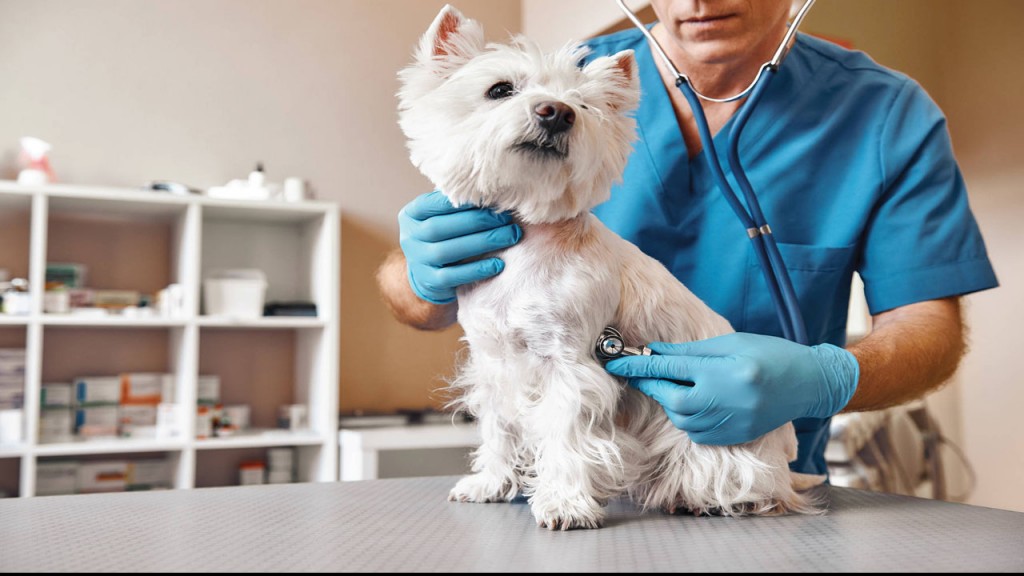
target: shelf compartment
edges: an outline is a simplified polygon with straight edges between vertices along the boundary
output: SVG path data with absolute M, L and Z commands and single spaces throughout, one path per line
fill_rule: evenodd
M 297 390 L 302 388 L 296 379 L 295 350 L 296 335 L 294 330 L 249 330 L 243 331 L 202 328 L 199 338 L 199 376 L 214 375 L 219 378 L 220 384 L 218 403 L 224 406 L 243 404 L 249 405 L 249 427 L 256 429 L 277 429 L 278 409 L 283 405 L 300 404 L 305 394 Z
M 293 482 L 306 482 L 317 481 L 316 464 L 321 460 L 320 453 L 327 448 L 321 446 L 281 445 L 282 446 L 237 448 L 196 451 L 196 488 L 239 486 L 239 468 L 242 463 L 248 461 L 262 461 L 268 464 L 268 448 L 293 447 Z
M 337 293 L 324 290 L 325 280 L 334 269 L 333 262 L 328 262 L 325 255 L 331 251 L 325 244 L 325 235 L 335 228 L 326 224 L 334 214 L 299 206 L 290 208 L 290 212 L 273 211 L 263 208 L 220 207 L 204 205 L 202 216 L 202 243 L 199 290 L 202 291 L 202 282 L 220 270 L 243 269 L 258 269 L 266 276 L 267 284 L 264 303 L 279 302 L 311 302 L 317 305 L 317 320 L 329 318 L 336 305 Z M 310 317 L 270 317 L 265 319 L 280 321 L 310 320 Z M 208 313 L 204 302 L 203 315 Z
M 30 269 L 31 219 L 32 196 L 28 194 L 0 192 L 0 268 L 6 271 L 8 279 L 22 278 L 29 279 Z M 0 305 L 0 322 L 9 323 L 25 322 L 24 316 L 15 316 L 3 314 L 3 309 Z
M 5 456 L 2 448 L 0 448 L 0 497 L 18 497 L 20 494 L 20 489 L 19 482 L 21 466 L 21 458 L 9 456 Z
M 181 468 L 183 464 L 182 452 L 175 450 L 146 449 L 121 453 L 88 453 L 40 458 L 36 466 L 35 492 L 36 496 L 136 491 L 141 490 L 182 488 L 178 479 L 182 477 Z M 105 480 L 102 475 L 111 477 Z

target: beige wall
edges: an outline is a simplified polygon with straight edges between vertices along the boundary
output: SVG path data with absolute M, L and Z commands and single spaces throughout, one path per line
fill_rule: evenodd
M 396 72 L 410 60 L 411 49 L 445 2 L 415 0 L 0 0 L 0 177 L 13 178 L 15 146 L 22 135 L 39 136 L 54 144 L 53 164 L 60 178 L 67 183 L 137 186 L 153 179 L 172 179 L 203 188 L 245 175 L 257 161 L 264 161 L 270 181 L 294 175 L 309 178 L 321 199 L 339 202 L 342 209 L 341 402 L 345 409 L 420 408 L 432 402 L 429 392 L 451 373 L 458 329 L 432 334 L 418 333 L 393 321 L 379 300 L 372 275 L 384 253 L 398 242 L 395 216 L 402 205 L 431 186 L 409 163 L 395 115 Z M 500 41 L 519 29 L 519 1 L 459 0 L 461 11 L 483 22 L 489 37 Z
M 555 49 L 570 41 L 577 41 L 585 39 L 606 28 L 623 17 L 621 10 L 613 0 L 522 0 L 522 28 L 524 33 L 546 49 Z M 626 0 L 627 5 L 634 10 L 638 10 L 650 2 L 639 0 Z

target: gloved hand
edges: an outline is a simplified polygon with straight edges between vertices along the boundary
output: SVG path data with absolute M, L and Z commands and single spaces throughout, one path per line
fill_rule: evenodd
M 455 208 L 441 192 L 434 191 L 418 196 L 399 212 L 400 244 L 407 261 L 411 287 L 421 299 L 436 304 L 444 304 L 454 301 L 458 286 L 492 277 L 504 269 L 504 261 L 495 257 L 466 262 L 462 261 L 513 245 L 521 238 L 522 232 L 509 215 L 469 206 Z
M 687 432 L 692 441 L 702 444 L 727 445 L 748 442 L 792 420 L 803 417 L 825 418 L 836 414 L 847 404 L 854 393 L 859 379 L 859 365 L 852 353 L 829 344 L 806 346 L 781 338 L 747 333 L 733 333 L 708 339 L 678 344 L 652 343 L 648 345 L 655 355 L 622 357 L 607 363 L 606 368 L 609 373 L 630 378 L 629 384 L 661 403 L 674 426 Z M 694 386 L 683 386 L 665 379 L 694 382 Z

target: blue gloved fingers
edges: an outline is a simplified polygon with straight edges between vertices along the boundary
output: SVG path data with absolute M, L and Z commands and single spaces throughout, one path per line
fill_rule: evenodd
M 616 375 L 631 378 L 648 378 L 677 380 L 697 382 L 701 371 L 701 363 L 699 358 L 684 356 L 652 355 L 650 356 L 626 356 L 617 358 L 610 361 L 605 365 L 607 371 Z
M 426 242 L 438 242 L 496 228 L 502 227 L 513 223 L 510 214 L 498 213 L 488 209 L 462 209 L 455 212 L 438 214 L 422 220 L 415 218 L 404 210 L 399 214 L 400 229 L 404 235 Z
M 653 342 L 649 343 L 648 347 L 657 354 L 664 355 L 675 355 L 721 357 L 734 355 L 744 347 L 747 334 L 741 333 L 730 333 L 706 339 L 679 343 Z
M 411 270 L 409 276 L 410 284 L 419 297 L 436 304 L 444 304 L 454 300 L 454 296 L 446 298 L 439 298 L 434 295 L 453 292 L 456 287 L 466 284 L 483 280 L 495 276 L 503 270 L 504 262 L 498 258 L 488 258 L 482 260 L 456 265 L 436 268 L 426 266 L 419 268 L 414 276 Z
M 434 191 L 422 194 L 416 198 L 402 209 L 399 214 L 400 216 L 405 215 L 414 220 L 423 220 L 445 214 L 449 214 L 455 212 L 474 209 L 477 207 L 470 205 L 464 205 L 457 207 L 453 206 L 444 194 L 436 190 Z
M 438 267 L 444 266 L 465 260 L 478 257 L 484 254 L 506 248 L 518 242 L 522 234 L 520 227 L 516 223 L 463 236 L 453 238 L 438 242 L 424 242 L 414 238 L 406 238 L 401 241 L 402 248 L 409 260 L 409 254 L 415 254 L 419 262 L 429 266 Z
M 653 378 L 630 378 L 628 382 L 630 386 L 649 396 L 663 406 L 670 415 L 685 416 L 698 412 L 704 408 L 702 404 L 693 401 L 694 389 L 661 379 Z

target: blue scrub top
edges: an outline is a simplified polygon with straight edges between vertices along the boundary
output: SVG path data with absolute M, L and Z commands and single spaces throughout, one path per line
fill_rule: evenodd
M 920 301 L 959 295 L 998 286 L 952 150 L 944 116 L 920 86 L 907 76 L 880 66 L 865 55 L 801 33 L 740 137 L 739 156 L 774 234 L 797 293 L 811 342 L 844 346 L 852 275 L 857 270 L 864 281 L 867 301 L 872 314 Z M 703 152 L 690 159 L 667 92 L 644 36 L 635 29 L 589 40 L 592 53 L 587 60 L 629 49 L 635 50 L 642 95 L 636 115 L 639 136 L 620 184 L 613 188 L 611 198 L 593 211 L 607 226 L 661 262 L 711 308 L 726 317 L 737 331 L 782 336 L 775 309 L 746 231 L 714 183 Z M 797 419 L 799 454 L 791 469 L 807 473 L 828 474 L 824 456 L 830 419 Z M 732 179 L 726 156 L 730 121 L 714 138 L 725 174 Z

